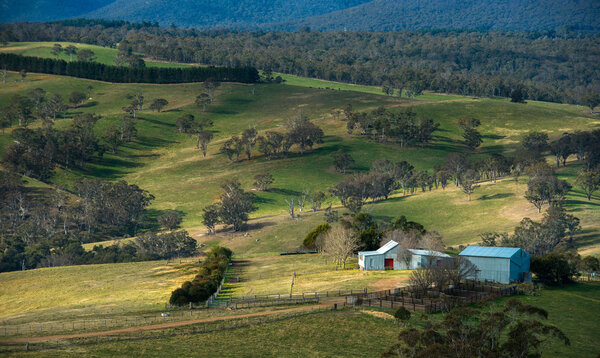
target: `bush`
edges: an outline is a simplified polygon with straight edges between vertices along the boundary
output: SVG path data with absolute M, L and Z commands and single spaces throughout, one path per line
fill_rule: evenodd
M 316 241 L 319 236 L 328 232 L 330 228 L 330 227 L 329 223 L 324 223 L 319 225 L 309 232 L 306 236 L 303 242 L 303 246 L 308 249 L 314 249 L 316 246 Z
M 548 285 L 560 285 L 571 282 L 573 277 L 578 274 L 576 261 L 566 253 L 551 253 L 541 256 L 532 258 L 531 263 L 531 272 L 535 274 L 538 281 Z
M 405 323 L 409 320 L 411 316 L 411 312 L 406 309 L 407 308 L 401 307 L 395 312 L 394 316 L 396 319 L 404 323 Z

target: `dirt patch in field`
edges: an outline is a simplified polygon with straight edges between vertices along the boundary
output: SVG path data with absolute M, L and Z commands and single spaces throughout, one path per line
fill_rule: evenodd
M 362 311 L 362 313 L 366 314 L 379 318 L 387 320 L 388 319 L 394 319 L 394 317 L 388 313 L 376 311 L 368 311 L 364 310 L 366 311 Z
M 380 291 L 397 288 L 400 287 L 404 287 L 408 285 L 408 283 L 409 277 L 393 277 L 395 278 L 384 279 L 377 281 L 373 286 L 373 291 Z

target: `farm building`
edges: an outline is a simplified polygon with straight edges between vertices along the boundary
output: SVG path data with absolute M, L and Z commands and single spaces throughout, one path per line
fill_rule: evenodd
M 401 248 L 399 244 L 392 240 L 387 243 L 375 251 L 366 251 L 358 253 L 360 268 L 364 270 L 391 270 L 418 269 L 429 266 L 430 263 L 435 264 L 441 260 L 450 258 L 450 256 L 440 252 L 426 250 L 408 249 L 408 255 L 400 253 Z
M 525 251 L 519 248 L 489 247 L 469 246 L 458 255 L 468 259 L 477 267 L 478 271 L 476 279 L 480 281 L 488 281 L 506 284 L 517 282 L 529 281 L 531 279 L 530 268 L 530 255 Z

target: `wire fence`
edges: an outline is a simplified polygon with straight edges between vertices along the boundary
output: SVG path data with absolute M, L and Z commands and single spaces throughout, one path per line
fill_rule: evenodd
M 195 324 L 191 325 L 159 330 L 129 332 L 116 335 L 103 335 L 60 339 L 51 341 L 20 343 L 16 343 L 0 344 L 0 353 L 8 353 L 26 351 L 39 351 L 51 349 L 66 349 L 73 346 L 88 345 L 105 343 L 143 340 L 179 336 L 202 334 L 253 327 L 282 321 L 325 312 L 331 311 L 331 308 L 315 308 L 313 309 L 296 312 L 287 312 L 283 314 L 276 314 L 260 317 L 253 317 Z
M 221 296 L 220 299 L 223 302 L 228 302 L 232 303 L 237 302 L 241 302 L 265 300 L 299 299 L 306 299 L 310 298 L 321 299 L 327 297 L 340 297 L 344 296 L 368 293 L 368 288 L 362 289 L 337 290 L 314 292 L 307 292 L 284 294 L 265 294 L 241 296 L 235 296 L 231 295 L 227 296 Z
M 485 285 L 469 282 L 465 282 L 454 288 L 448 288 L 440 291 L 428 290 L 423 291 L 412 287 L 406 287 L 368 293 L 352 296 L 346 296 L 344 306 L 349 305 L 359 305 L 392 308 L 398 308 L 402 307 L 415 312 L 430 313 L 437 312 L 454 307 L 480 301 L 484 299 L 506 296 L 520 293 L 518 285 L 508 286 L 497 286 Z

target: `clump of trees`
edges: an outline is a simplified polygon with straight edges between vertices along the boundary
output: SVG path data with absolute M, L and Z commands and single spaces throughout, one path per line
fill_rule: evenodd
M 384 142 L 389 141 L 396 141 L 403 147 L 410 145 L 416 145 L 423 146 L 432 140 L 433 134 L 440 125 L 429 118 L 421 117 L 417 117 L 416 113 L 411 109 L 402 110 L 395 112 L 388 110 L 383 107 L 380 107 L 372 112 L 353 112 L 350 107 L 345 111 L 348 133 L 352 134 L 354 132 L 372 139 Z
M 213 121 L 209 118 L 204 117 L 200 118 L 196 118 L 191 114 L 186 113 L 176 119 L 176 128 L 179 133 L 185 133 L 196 138 L 196 148 L 201 150 L 204 158 L 207 154 L 208 146 L 214 137 L 214 133 L 209 129 L 214 125 Z
M 538 281 L 551 286 L 561 285 L 573 282 L 574 277 L 579 275 L 578 265 L 580 260 L 579 256 L 574 252 L 552 252 L 544 255 L 532 257 L 530 266 L 531 272 L 535 274 Z
M 216 246 L 207 252 L 207 257 L 201 264 L 199 272 L 192 281 L 185 281 L 181 287 L 174 290 L 171 294 L 169 301 L 171 305 L 183 306 L 192 303 L 198 303 L 206 301 L 212 295 L 216 292 L 225 274 L 225 271 L 230 261 L 232 255 L 232 251 L 224 247 Z
M 239 161 L 241 155 L 246 154 L 247 158 L 251 160 L 251 154 L 255 147 L 269 160 L 280 156 L 287 155 L 293 146 L 297 147 L 301 155 L 307 150 L 311 150 L 315 144 L 322 143 L 324 134 L 321 128 L 320 128 L 303 115 L 287 120 L 285 127 L 286 129 L 285 133 L 281 133 L 273 131 L 269 131 L 259 136 L 255 128 L 246 129 L 241 136 L 234 136 L 227 140 L 220 148 L 220 152 L 228 157 L 229 160 Z
M 65 130 L 59 130 L 52 128 L 51 123 L 46 127 L 33 129 L 23 128 L 16 129 L 11 133 L 16 142 L 8 147 L 3 159 L 8 168 L 12 171 L 30 176 L 44 181 L 50 177 L 55 166 L 59 164 L 68 168 L 73 167 L 80 167 L 91 160 L 96 156 L 102 156 L 103 148 L 95 134 L 94 127 L 99 117 L 91 114 L 83 114 L 75 116 L 71 125 Z
M 548 343 L 556 341 L 569 345 L 571 340 L 558 328 L 545 322 L 548 317 L 548 312 L 541 308 L 525 304 L 516 299 L 512 298 L 501 307 L 459 308 L 454 309 L 439 322 L 433 322 L 425 318 L 425 329 L 410 327 L 402 330 L 398 337 L 399 341 L 386 352 L 383 357 L 503 357 L 539 357 Z
M 195 241 L 185 231 L 174 231 L 162 234 L 152 233 L 144 233 L 131 243 L 106 246 L 97 246 L 91 251 L 83 250 L 82 243 L 103 240 L 110 238 L 136 235 L 141 229 L 149 227 L 146 210 L 153 198 L 151 194 L 135 185 L 120 181 L 115 183 L 102 181 L 98 179 L 80 179 L 74 183 L 71 194 L 59 189 L 33 189 L 24 187 L 20 175 L 13 172 L 0 171 L 0 231 L 2 235 L 0 242 L 0 271 L 22 270 L 39 267 L 100 263 L 136 261 L 177 257 L 192 255 L 195 251 Z M 170 228 L 175 229 L 174 223 L 180 220 L 171 220 Z
M 239 181 L 235 178 L 225 182 L 221 186 L 222 192 L 219 202 L 208 206 L 203 209 L 203 222 L 210 233 L 214 233 L 217 224 L 223 224 L 231 227 L 235 231 L 240 231 L 248 220 L 249 214 L 257 208 L 254 205 L 254 195 L 243 190 Z
M 544 215 L 544 217 L 540 222 L 536 222 L 528 218 L 524 218 L 516 228 L 512 235 L 505 233 L 485 233 L 481 235 L 484 246 L 498 246 L 519 247 L 535 256 L 540 256 L 551 253 L 556 250 L 563 251 L 572 247 L 574 235 L 581 230 L 579 218 L 567 213 L 563 206 L 551 206 Z

